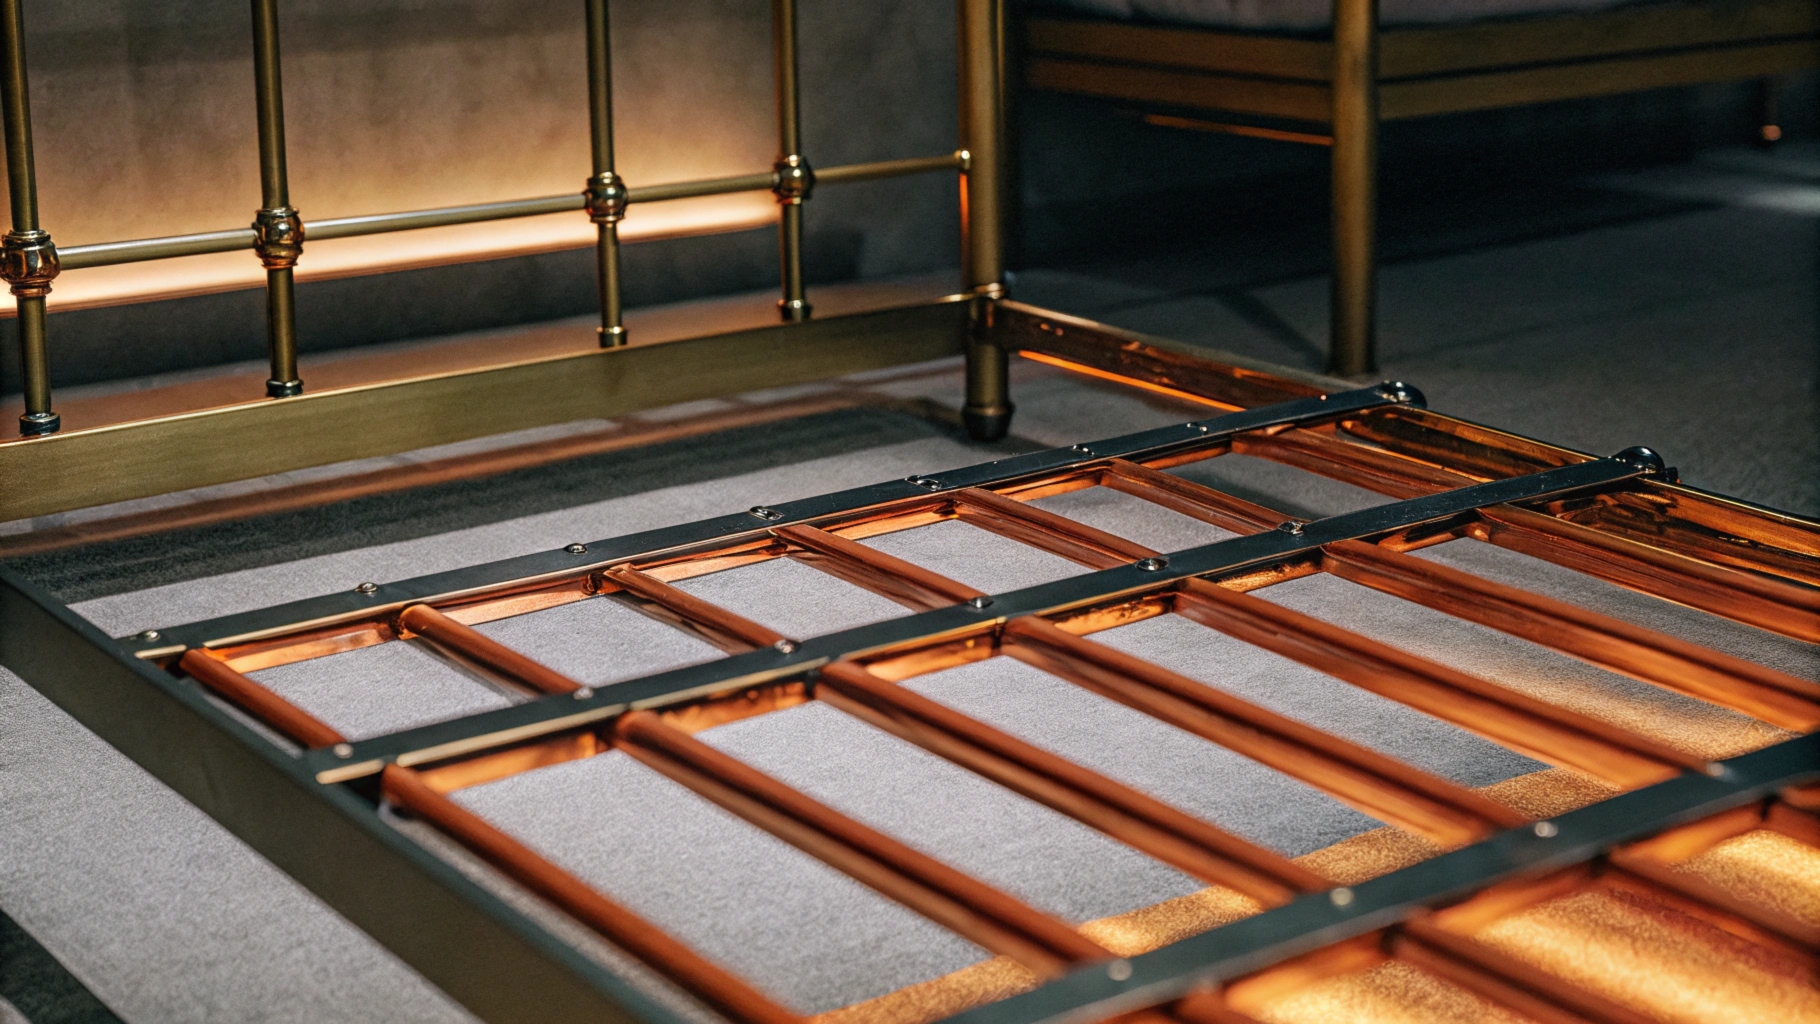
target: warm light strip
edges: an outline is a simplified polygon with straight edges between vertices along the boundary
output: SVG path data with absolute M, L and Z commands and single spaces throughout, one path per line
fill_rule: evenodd
M 297 281 L 310 282 L 583 248 L 594 245 L 596 229 L 583 213 L 567 212 L 512 220 L 456 225 L 376 235 L 332 239 L 311 243 L 297 265 Z M 265 272 L 255 256 L 246 250 L 66 271 L 57 280 L 48 305 L 53 312 L 225 292 L 262 286 Z M 714 234 L 760 227 L 777 221 L 776 204 L 769 192 L 696 198 L 630 208 L 620 227 L 620 239 L 629 242 Z M 16 315 L 12 295 L 0 296 L 0 318 Z
M 1149 391 L 1199 404 L 1237 411 L 1243 407 L 1216 401 L 1204 396 L 1118 374 L 1043 353 L 1019 350 L 1020 357 L 1083 375 L 1115 382 L 1122 385 Z

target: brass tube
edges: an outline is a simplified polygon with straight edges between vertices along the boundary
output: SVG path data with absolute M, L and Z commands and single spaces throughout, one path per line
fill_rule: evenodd
M 803 231 L 802 206 L 812 189 L 816 177 L 801 153 L 799 66 L 797 51 L 797 13 L 795 0 L 772 0 L 772 19 L 779 146 L 774 189 L 781 207 L 779 238 L 782 297 L 779 302 L 780 315 L 785 322 L 801 322 L 810 318 L 812 308 L 806 299 L 802 260 Z
M 256 248 L 267 270 L 267 329 L 271 376 L 266 383 L 267 396 L 277 398 L 301 395 L 303 385 L 297 373 L 293 270 L 303 242 L 303 224 L 289 202 L 284 123 L 277 0 L 252 0 L 255 84 L 262 200 L 255 222 Z
M 0 0 L 0 59 L 4 60 L 3 77 L 4 128 L 12 224 L 0 252 L 0 274 L 10 285 L 17 304 L 21 354 L 24 408 L 19 427 L 22 436 L 40 436 L 58 431 L 61 417 L 52 411 L 44 297 L 59 269 L 58 255 L 48 235 L 39 228 L 21 0 Z
M 1003 0 L 961 0 L 958 6 L 959 120 L 962 147 L 968 155 L 961 181 L 963 288 L 986 298 L 1003 297 L 1004 208 L 1004 140 L 1001 56 L 1004 18 Z M 1013 409 L 1009 399 L 1007 354 L 989 330 L 990 309 L 980 310 L 967 351 L 965 422 L 973 438 L 996 441 L 1006 435 Z
M 1376 214 L 1378 108 L 1377 89 L 1378 41 L 1378 0 L 1337 0 L 1334 10 L 1334 63 L 1332 83 L 1332 219 L 1335 259 L 1331 304 L 1331 334 L 1328 372 L 1345 377 L 1375 372 Z
M 487 203 L 306 221 L 307 238 L 316 241 L 585 210 L 588 205 L 586 194 L 566 194 Z M 257 231 L 247 228 L 152 238 L 95 243 L 58 249 L 62 269 L 82 269 L 159 259 L 252 249 L 257 241 Z M 627 203 L 650 203 L 717 195 L 773 190 L 776 179 L 775 171 L 627 188 Z M 816 172 L 816 182 L 841 184 L 952 170 L 963 162 L 957 153 L 848 165 Z
M 919 566 L 835 534 L 807 525 L 794 525 L 773 530 L 774 535 L 794 546 L 789 556 L 836 577 L 914 609 L 926 610 L 986 597 L 984 593 Z
M 1095 569 L 1106 569 L 1154 556 L 1158 553 L 1143 546 L 1051 512 L 981 488 L 968 488 L 955 493 L 953 500 L 956 514 L 962 520 L 1018 542 L 1030 545 Z
M 622 219 L 628 198 L 624 184 L 615 172 L 614 161 L 609 9 L 605 0 L 587 0 L 586 7 L 592 175 L 588 183 L 589 212 L 597 228 L 597 280 L 601 309 L 599 340 L 601 347 L 616 347 L 627 343 L 622 318 L 622 282 L 617 224 Z

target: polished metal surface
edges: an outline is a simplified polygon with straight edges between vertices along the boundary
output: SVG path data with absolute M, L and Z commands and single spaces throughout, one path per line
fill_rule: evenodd
M 44 299 L 60 267 L 57 251 L 49 236 L 39 225 L 24 36 L 22 0 L 0 1 L 0 100 L 3 116 L 12 225 L 0 243 L 0 278 L 9 282 L 18 310 L 24 403 L 19 429 L 21 436 L 34 437 L 55 433 L 60 427 L 60 417 L 52 410 Z
M 254 66 L 262 203 L 253 223 L 253 246 L 266 270 L 267 335 L 271 372 L 265 391 L 271 398 L 289 398 L 301 394 L 303 386 L 297 370 L 294 283 L 294 266 L 302 250 L 305 233 L 300 215 L 290 204 L 285 138 L 278 0 L 252 0 Z

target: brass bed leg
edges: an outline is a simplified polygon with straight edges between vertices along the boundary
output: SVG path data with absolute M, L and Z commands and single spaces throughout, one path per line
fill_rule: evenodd
M 20 0 L 0 0 L 0 48 L 4 63 L 4 126 L 12 225 L 0 243 L 0 277 L 9 283 L 17 305 L 25 408 L 18 427 L 22 436 L 40 436 L 58 431 L 61 417 L 51 410 L 44 300 L 59 269 L 58 255 L 48 233 L 39 228 Z
M 1375 373 L 1376 209 L 1378 108 L 1377 99 L 1377 0 L 1341 0 L 1335 6 L 1332 96 L 1332 184 L 1334 252 L 1335 261 L 1331 305 L 1331 336 L 1328 372 L 1344 377 Z
M 265 390 L 273 399 L 301 395 L 303 387 L 297 371 L 293 269 L 302 251 L 304 228 L 300 213 L 289 204 L 285 145 L 277 0 L 252 0 L 255 76 L 262 196 L 262 206 L 254 218 L 255 250 L 267 272 L 267 332 L 271 372 Z
M 610 31 L 606 0 L 586 0 L 590 118 L 593 173 L 585 185 L 589 218 L 597 225 L 597 270 L 602 322 L 598 330 L 600 347 L 609 348 L 626 345 L 626 332 L 623 325 L 620 256 L 617 224 L 623 217 L 630 196 L 626 185 L 614 170 L 612 111 Z
M 774 168 L 774 191 L 780 205 L 780 257 L 783 295 L 778 304 L 784 322 L 801 322 L 809 319 L 813 308 L 806 299 L 802 265 L 803 203 L 809 198 L 814 182 L 814 172 L 801 153 L 800 108 L 797 49 L 797 20 L 795 0 L 772 0 L 772 21 L 774 37 L 775 76 L 780 152 Z
M 973 317 L 966 362 L 966 398 L 962 416 L 971 436 L 982 441 L 999 440 L 1007 434 L 1013 409 L 1008 392 L 1008 354 L 991 331 L 991 300 L 1003 297 L 1004 217 L 1004 149 L 1002 52 L 1005 12 L 1004 0 L 961 0 L 959 7 L 960 126 L 966 159 L 962 177 L 963 283 L 968 290 L 981 298 Z

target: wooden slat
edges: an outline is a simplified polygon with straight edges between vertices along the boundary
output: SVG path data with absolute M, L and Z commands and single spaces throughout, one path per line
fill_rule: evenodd
M 1385 78 L 1454 74 L 1494 67 L 1580 60 L 1685 48 L 1723 46 L 1820 32 L 1820 7 L 1808 0 L 1703 0 L 1697 3 L 1645 4 L 1631 9 L 1455 26 L 1389 29 L 1380 35 L 1380 74 Z
M 1323 84 L 1242 77 L 1199 71 L 1139 66 L 1040 56 L 1026 61 L 1025 80 L 1031 88 L 1138 102 L 1201 108 L 1327 124 L 1331 114 L 1330 88 Z
M 1232 74 L 1326 82 L 1331 77 L 1332 44 L 1322 40 L 1253 33 L 1238 33 L 1188 27 L 1141 25 L 1086 19 L 1031 17 L 1025 19 L 1025 41 L 1028 54 L 1166 66 Z
M 1537 67 L 1480 74 L 1385 82 L 1380 87 L 1380 118 L 1391 120 L 1626 93 L 1650 89 L 1771 76 L 1820 66 L 1820 39 L 1802 40 Z

